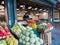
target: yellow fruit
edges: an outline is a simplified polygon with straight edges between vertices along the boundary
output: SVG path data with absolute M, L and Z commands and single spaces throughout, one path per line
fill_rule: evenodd
M 18 40 L 14 38 L 13 37 L 13 41 L 14 45 L 18 45 Z
M 9 36 L 7 36 L 6 39 L 7 42 L 9 40 Z
M 13 45 L 13 41 L 11 40 L 9 44 L 9 45 Z

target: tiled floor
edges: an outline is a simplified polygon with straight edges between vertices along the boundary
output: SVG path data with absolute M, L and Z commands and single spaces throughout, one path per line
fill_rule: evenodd
M 59 24 L 55 26 L 54 27 L 54 28 L 52 32 L 52 45 L 60 45 L 60 28 Z

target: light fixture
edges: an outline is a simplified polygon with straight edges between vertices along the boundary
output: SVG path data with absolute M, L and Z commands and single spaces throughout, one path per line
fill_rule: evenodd
M 45 12 L 43 13 L 44 17 L 47 13 Z
M 0 5 L 0 9 L 4 9 L 4 6 Z
M 29 9 L 33 8 L 31 7 L 31 6 L 27 8 Z
M 18 8 L 17 10 L 19 10 Z
M 20 7 L 25 7 L 25 5 L 20 5 Z
M 42 9 L 39 9 L 40 12 Z
M 4 4 L 4 2 L 3 0 L 1 4 Z
M 46 11 L 46 9 L 42 10 L 45 11 Z
M 38 16 L 40 14 L 37 13 L 36 15 Z
M 35 10 L 39 9 L 37 8 L 33 9 Z

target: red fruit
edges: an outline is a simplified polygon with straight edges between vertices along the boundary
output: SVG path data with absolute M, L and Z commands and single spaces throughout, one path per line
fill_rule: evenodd
M 1 30 L 0 31 L 0 37 L 3 37 L 3 34 Z
M 6 36 L 10 36 L 11 34 L 7 28 L 6 30 L 5 28 Z

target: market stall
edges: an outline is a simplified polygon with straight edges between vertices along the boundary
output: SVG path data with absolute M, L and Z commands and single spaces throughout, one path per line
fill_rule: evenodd
M 10 31 L 7 25 L 5 24 L 6 25 L 2 24 L 4 25 L 0 24 L 0 45 L 18 45 L 19 42 L 18 41 Z

